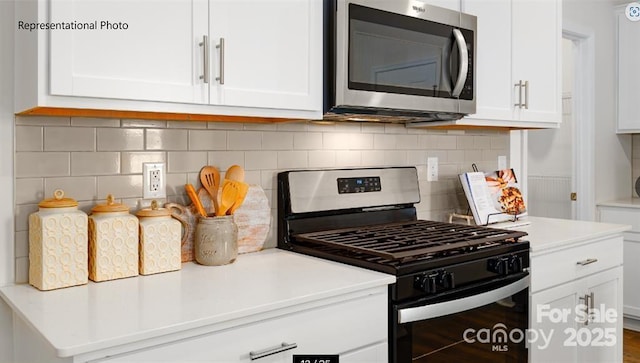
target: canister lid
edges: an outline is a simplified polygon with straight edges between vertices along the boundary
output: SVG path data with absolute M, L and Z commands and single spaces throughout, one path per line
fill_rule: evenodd
M 150 208 L 146 208 L 139 210 L 136 214 L 137 216 L 142 217 L 155 217 L 168 216 L 172 215 L 170 210 L 166 208 L 162 208 L 158 207 L 158 204 L 156 200 L 152 200 Z
M 54 197 L 42 200 L 38 205 L 39 207 L 44 208 L 60 208 L 77 207 L 78 203 L 75 199 L 71 198 L 64 198 L 64 191 L 60 189 L 54 190 Z
M 129 207 L 124 204 L 120 203 L 116 203 L 112 194 L 108 194 L 106 198 L 106 204 L 99 204 L 92 208 L 92 213 L 100 213 L 121 212 L 129 212 Z

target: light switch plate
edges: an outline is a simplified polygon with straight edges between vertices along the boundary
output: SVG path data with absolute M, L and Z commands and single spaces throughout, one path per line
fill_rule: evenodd
M 429 157 L 427 160 L 427 181 L 438 181 L 438 158 L 436 157 Z
M 166 198 L 166 180 L 165 163 L 161 162 L 162 163 L 143 163 L 143 199 Z

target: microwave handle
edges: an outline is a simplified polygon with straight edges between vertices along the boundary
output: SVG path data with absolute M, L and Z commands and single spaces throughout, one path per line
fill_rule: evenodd
M 459 29 L 453 29 L 454 38 L 458 46 L 459 58 L 461 63 L 459 69 L 457 80 L 452 92 L 452 97 L 458 97 L 462 91 L 466 80 L 466 76 L 468 72 L 469 61 L 467 44 L 465 39 L 462 33 Z

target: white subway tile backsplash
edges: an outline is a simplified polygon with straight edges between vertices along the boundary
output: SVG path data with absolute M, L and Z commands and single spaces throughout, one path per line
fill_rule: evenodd
M 45 177 L 68 176 L 70 173 L 70 154 L 67 152 L 17 152 L 15 159 L 15 166 L 16 178 L 31 177 Z
M 322 149 L 323 143 L 323 134 L 318 132 L 311 133 L 294 133 L 293 148 L 297 150 L 307 150 Z
M 171 129 L 146 129 L 146 150 L 166 150 L 179 151 L 188 149 L 188 134 L 187 130 Z
M 16 126 L 15 131 L 15 147 L 16 151 L 42 151 L 44 142 L 43 135 L 43 128 L 39 126 Z
M 29 261 L 28 257 L 18 257 L 17 259 L 16 257 L 15 270 L 15 275 L 16 283 L 28 283 L 28 279 Z
M 309 167 L 316 168 L 324 168 L 335 167 L 336 163 L 336 151 L 308 151 L 309 161 Z
M 48 127 L 44 129 L 44 151 L 95 151 L 96 142 L 95 129 L 91 128 L 73 127 Z
M 277 157 L 278 155 L 276 151 L 245 151 L 245 157 L 244 168 L 247 170 L 253 170 L 276 169 L 277 167 Z
M 118 175 L 114 176 L 97 176 L 97 195 L 100 196 L 109 194 L 113 194 L 117 198 L 134 198 L 142 196 L 142 186 L 143 180 L 142 175 Z
M 262 147 L 262 132 L 256 131 L 228 131 L 228 150 L 260 150 Z
M 189 150 L 226 150 L 227 146 L 227 131 L 211 130 L 189 130 Z
M 78 201 L 87 201 L 106 198 L 106 195 L 96 195 L 96 177 L 92 176 L 87 177 L 73 177 L 51 178 L 45 178 L 44 193 L 48 198 L 53 195 L 54 191 L 58 189 L 64 190 L 66 196 L 77 200 Z M 120 196 L 114 195 L 115 199 Z
M 367 151 L 353 151 L 347 150 L 345 151 L 341 150 L 336 152 L 336 167 L 357 167 L 362 165 L 362 153 Z
M 28 235 L 28 231 L 20 231 L 15 233 L 15 245 L 14 243 L 16 257 L 28 257 L 29 247 Z
M 265 132 L 262 136 L 262 150 L 292 150 L 294 141 L 294 133 L 290 132 Z
M 304 168 L 308 167 L 308 151 L 279 151 L 277 154 L 277 165 L 278 169 L 289 169 Z
M 121 151 L 144 150 L 144 129 L 104 128 L 99 128 L 97 131 L 97 151 Z
M 148 120 L 126 119 L 122 119 L 121 122 L 121 127 L 124 128 L 166 128 L 167 124 L 167 121 L 159 120 Z
M 397 150 L 398 149 L 409 150 L 414 149 L 418 149 L 418 135 L 396 135 Z
M 203 166 L 207 165 L 207 152 L 203 151 L 189 151 L 183 152 L 177 151 L 175 152 L 168 152 L 168 159 L 167 172 L 171 173 L 192 172 L 198 172 Z
M 229 165 L 238 164 L 246 168 L 245 181 L 263 186 L 271 204 L 273 224 L 276 216 L 275 196 L 277 192 L 276 174 L 287 169 L 412 165 L 417 167 L 423 202 L 416 206 L 420 217 L 429 216 L 442 220 L 451 212 L 466 209 L 466 202 L 457 179 L 458 172 L 470 171 L 472 161 L 482 170 L 497 167 L 496 155 L 509 155 L 509 136 L 508 132 L 463 131 L 449 132 L 445 130 L 407 129 L 402 125 L 374 123 L 349 123 L 323 124 L 307 121 L 267 124 L 251 124 L 220 122 L 197 122 L 35 117 L 17 117 L 15 145 L 16 205 L 16 256 L 17 276 L 26 280 L 28 263 L 25 239 L 28 215 L 37 210 L 37 203 L 58 187 L 64 188 L 68 195 L 79 200 L 81 209 L 87 212 L 109 193 L 136 210 L 150 201 L 142 199 L 142 162 L 167 161 L 167 201 L 190 204 L 184 192 L 184 184 L 188 182 L 200 188 L 199 171 L 204 164 L 220 167 L 222 178 Z M 440 164 L 440 181 L 426 182 L 426 159 L 431 156 L 438 156 Z M 275 247 L 275 227 L 265 243 L 265 247 Z M 640 149 L 640 138 L 634 138 L 634 151 Z
M 166 152 L 162 151 L 155 152 L 121 152 L 121 174 L 131 174 L 142 173 L 143 169 L 143 163 L 150 162 L 166 162 Z
M 373 144 L 374 149 L 391 150 L 396 149 L 398 137 L 400 135 L 386 134 L 373 134 L 374 146 Z
M 374 149 L 373 142 L 373 135 L 369 134 L 358 134 L 328 133 L 323 134 L 323 145 L 324 149 L 336 149 L 353 150 Z
M 36 204 L 44 199 L 44 178 L 21 178 L 19 183 L 15 183 L 15 200 L 16 204 Z
M 120 173 L 120 153 L 116 152 L 97 152 L 91 153 L 75 152 L 71 154 L 71 175 L 76 176 L 108 175 L 116 174 Z
M 219 168 L 221 172 L 225 170 L 229 167 L 233 165 L 245 165 L 245 151 L 214 151 L 212 152 L 208 152 L 208 165 L 215 166 Z
M 100 127 L 120 127 L 120 119 L 96 118 L 89 118 L 80 117 L 76 118 L 71 118 L 71 126 L 80 127 L 91 127 L 95 128 Z
M 60 117 L 38 116 L 16 116 L 15 120 L 16 125 L 39 126 L 69 126 L 71 123 L 71 117 Z

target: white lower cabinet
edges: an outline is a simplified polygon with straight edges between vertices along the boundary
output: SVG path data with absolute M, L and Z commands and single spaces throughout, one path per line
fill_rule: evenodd
M 640 258 L 640 208 L 629 202 L 629 207 L 603 206 L 599 206 L 600 218 L 600 222 L 627 224 L 632 226 L 631 230 L 624 233 L 624 316 L 629 319 L 640 320 L 640 290 L 638 286 L 640 282 L 640 264 L 637 263 Z M 635 324 L 633 328 L 636 329 L 640 322 Z
M 574 247 L 537 256 L 533 255 L 531 259 L 532 279 L 530 303 L 530 324 L 529 345 L 531 362 L 622 362 L 622 356 L 622 241 L 622 237 L 611 237 Z
M 177 333 L 174 340 L 170 337 L 165 337 L 165 343 L 159 344 L 132 341 L 119 347 L 111 347 L 102 351 L 90 352 L 66 359 L 56 358 L 47 348 L 47 344 L 42 342 L 39 347 L 37 334 L 21 321 L 17 330 L 21 339 L 28 339 L 31 343 L 28 347 L 24 346 L 16 351 L 16 360 L 20 362 L 34 361 L 45 362 L 128 362 L 240 362 L 289 363 L 293 361 L 293 355 L 338 355 L 341 363 L 357 362 L 380 363 L 388 361 L 387 338 L 387 294 L 378 293 L 299 311 L 289 312 L 285 310 L 266 314 L 261 320 L 239 326 L 217 325 Z M 212 332 L 201 332 L 208 329 Z

